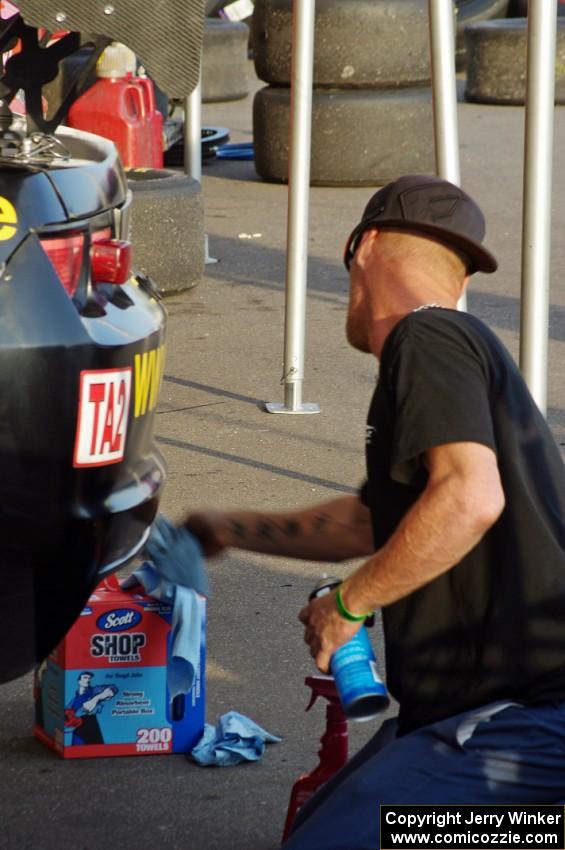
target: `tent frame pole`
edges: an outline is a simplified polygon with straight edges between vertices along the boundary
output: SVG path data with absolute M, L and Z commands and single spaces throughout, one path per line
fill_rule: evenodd
M 284 403 L 268 402 L 266 408 L 269 413 L 303 414 L 319 413 L 320 407 L 316 404 L 302 402 L 304 374 L 309 207 L 313 70 L 315 15 L 315 0 L 293 0 L 290 129 L 287 242 L 284 366 L 282 382 L 284 389 Z
M 551 234 L 551 211 L 556 47 L 557 3 L 546 0 L 529 0 L 528 21 L 526 99 L 525 120 L 522 240 L 521 314 L 520 323 L 520 367 L 534 399 L 545 416 L 547 406 L 547 389 Z

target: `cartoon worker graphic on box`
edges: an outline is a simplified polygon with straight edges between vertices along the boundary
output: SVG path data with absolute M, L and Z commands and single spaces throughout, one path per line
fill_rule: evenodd
M 65 726 L 67 730 L 72 729 L 72 745 L 104 744 L 104 742 L 97 716 L 103 709 L 103 704 L 114 697 L 118 691 L 117 687 L 101 685 L 97 686 L 91 685 L 94 674 L 88 671 L 84 671 L 79 674 L 76 693 L 65 709 Z

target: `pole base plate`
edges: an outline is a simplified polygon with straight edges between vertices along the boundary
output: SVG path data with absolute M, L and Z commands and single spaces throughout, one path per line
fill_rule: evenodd
M 267 402 L 265 405 L 267 412 L 274 414 L 301 414 L 303 415 L 319 413 L 321 409 L 319 405 L 315 403 L 302 403 L 295 409 L 287 407 L 283 402 Z

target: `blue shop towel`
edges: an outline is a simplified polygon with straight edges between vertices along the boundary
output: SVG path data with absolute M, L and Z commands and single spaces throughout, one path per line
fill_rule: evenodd
M 125 590 L 137 583 L 142 585 L 147 595 L 172 606 L 171 636 L 171 644 L 167 669 L 167 684 L 171 701 L 178 695 L 188 693 L 192 687 L 200 660 L 202 625 L 202 606 L 195 590 L 185 587 L 177 586 L 163 576 L 153 563 L 146 561 L 121 585 Z
M 263 754 L 266 743 L 272 743 L 281 742 L 281 738 L 271 734 L 250 719 L 234 711 L 230 711 L 220 717 L 216 727 L 206 723 L 204 732 L 200 740 L 191 752 L 192 758 L 203 766 L 215 765 L 226 766 L 240 763 L 244 761 L 258 761 Z
M 211 593 L 206 569 L 200 544 L 185 526 L 175 526 L 160 514 L 154 523 L 147 543 L 144 550 L 144 554 L 154 565 L 159 576 L 177 585 L 193 589 L 202 596 L 209 597 Z

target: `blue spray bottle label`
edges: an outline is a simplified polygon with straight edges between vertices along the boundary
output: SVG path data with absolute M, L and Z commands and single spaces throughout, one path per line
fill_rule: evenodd
M 345 714 L 348 718 L 360 721 L 371 719 L 384 710 L 389 705 L 389 697 L 385 686 L 378 672 L 375 654 L 365 626 L 362 626 L 352 639 L 337 649 L 331 658 L 330 667 Z M 310 599 L 325 595 L 340 584 L 338 579 L 323 577 L 310 596 Z

